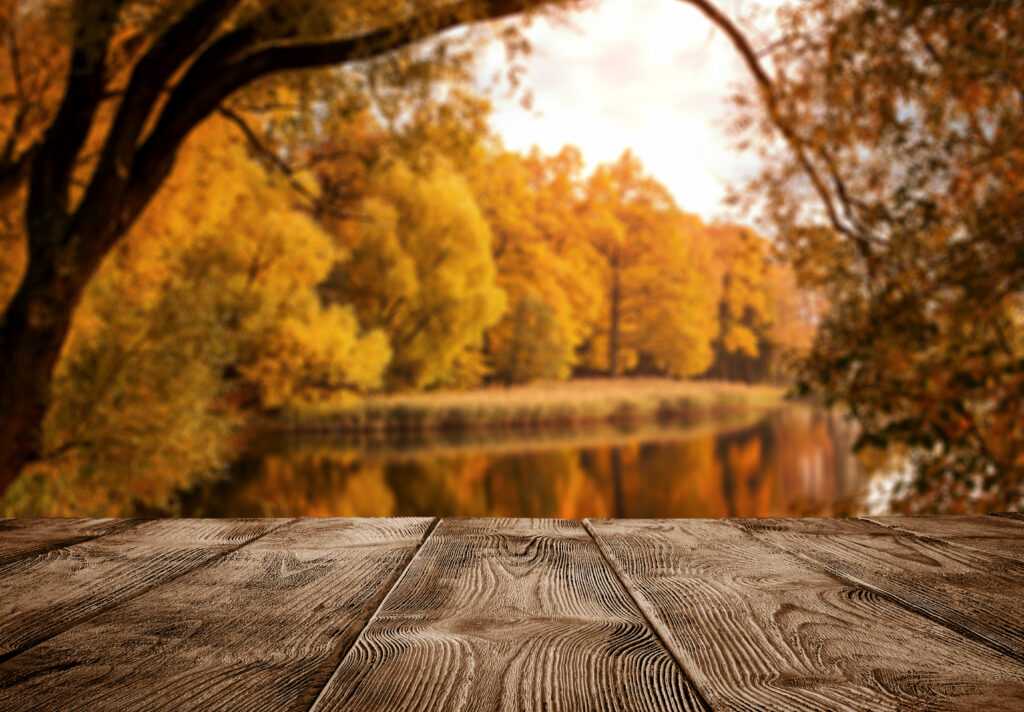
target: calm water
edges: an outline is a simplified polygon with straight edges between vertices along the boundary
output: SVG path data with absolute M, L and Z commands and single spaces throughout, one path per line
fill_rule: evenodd
M 777 516 L 841 514 L 856 506 L 864 481 L 850 452 L 852 433 L 840 416 L 795 404 L 768 415 L 686 429 L 520 435 L 488 441 L 450 439 L 430 442 L 356 442 L 324 437 L 266 437 L 249 444 L 226 480 L 203 486 L 186 497 L 183 514 L 194 516 L 411 516 L 666 517 Z

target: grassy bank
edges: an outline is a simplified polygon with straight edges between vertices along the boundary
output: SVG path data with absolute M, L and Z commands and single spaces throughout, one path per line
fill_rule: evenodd
M 258 420 L 255 427 L 295 432 L 371 434 L 407 434 L 438 432 L 479 432 L 569 429 L 606 425 L 634 427 L 647 423 L 690 424 L 756 410 L 766 410 L 781 404 L 784 392 L 782 388 L 717 382 L 683 382 L 664 379 L 590 379 L 567 382 L 540 383 L 506 388 L 497 387 L 468 391 L 435 392 L 371 397 L 349 406 L 327 408 L 309 407 L 295 408 Z

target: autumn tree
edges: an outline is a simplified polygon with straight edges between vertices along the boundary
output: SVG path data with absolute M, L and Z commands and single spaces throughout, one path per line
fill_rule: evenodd
M 751 230 L 742 226 L 722 224 L 710 227 L 708 234 L 714 246 L 715 258 L 722 273 L 722 290 L 718 308 L 719 332 L 714 344 L 715 356 L 709 375 L 719 378 L 751 381 L 760 376 L 758 363 L 765 350 L 767 333 L 771 320 L 767 280 L 768 262 L 768 244 Z
M 718 309 L 719 333 L 714 343 L 714 360 L 705 377 L 752 382 L 769 380 L 788 381 L 792 380 L 795 361 L 808 353 L 816 328 L 818 308 L 814 292 L 799 287 L 794 269 L 774 256 L 771 243 L 748 226 L 721 223 L 710 226 L 706 234 L 712 245 L 722 281 L 721 295 Z
M 361 207 L 357 230 L 351 230 L 350 257 L 322 288 L 335 302 L 352 305 L 362 324 L 386 333 L 393 356 L 385 380 L 391 389 L 423 388 L 442 381 L 462 352 L 480 342 L 484 331 L 499 319 L 505 307 L 505 295 L 499 287 L 491 250 L 491 234 L 464 179 L 438 163 L 427 175 L 420 175 L 398 160 L 384 166 L 371 180 L 369 191 Z
M 821 290 L 830 305 L 802 374 L 806 388 L 850 409 L 862 428 L 861 445 L 908 460 L 916 476 L 904 506 L 935 511 L 1019 507 L 1024 495 L 1024 330 L 1021 317 L 1024 300 L 1024 251 L 1019 219 L 1024 171 L 1022 77 L 1024 73 L 1024 8 L 1019 3 L 833 2 L 818 0 L 793 5 L 780 15 L 781 37 L 770 52 L 773 79 L 751 54 L 746 55 L 760 87 L 760 101 L 740 100 L 741 126 L 764 154 L 765 168 L 743 191 L 754 198 L 804 284 Z
M 487 355 L 497 378 L 510 383 L 569 377 L 577 360 L 577 349 L 590 332 L 595 313 L 593 306 L 602 296 L 592 266 L 584 260 L 585 237 L 574 210 L 579 196 L 574 193 L 581 182 L 581 161 L 571 147 L 554 156 L 543 156 L 535 151 L 527 157 L 498 148 L 477 161 L 470 171 L 477 199 L 493 233 L 493 252 L 500 284 L 507 294 L 509 305 L 502 320 L 487 333 Z
M 71 0 L 36 3 L 7 0 L 0 7 L 0 22 L 8 51 L 3 53 L 4 135 L 0 140 L 0 199 L 24 191 L 24 226 L 27 242 L 27 266 L 0 323 L 0 399 L 5 409 L 5 427 L 0 437 L 0 486 L 7 487 L 24 465 L 40 456 L 42 420 L 46 412 L 53 372 L 70 328 L 72 315 L 92 275 L 145 209 L 172 170 L 179 148 L 192 130 L 242 90 L 269 77 L 308 68 L 351 65 L 398 50 L 458 25 L 513 16 L 546 3 L 530 0 L 463 0 L 458 2 L 399 4 L 369 0 L 355 5 L 326 2 L 244 2 L 240 0 L 200 0 L 171 3 L 145 3 L 128 0 Z M 30 61 L 23 58 L 36 48 L 41 53 Z
M 701 373 L 712 362 L 711 342 L 718 330 L 717 314 L 719 283 L 699 219 L 681 214 L 665 187 L 645 173 L 639 161 L 628 150 L 616 163 L 599 167 L 589 179 L 579 215 L 585 226 L 594 259 L 599 264 L 604 313 L 596 325 L 590 346 L 591 362 L 617 377 L 646 357 L 660 370 L 679 376 Z
M 231 432 L 243 410 L 325 400 L 379 386 L 390 355 L 384 334 L 362 331 L 351 308 L 322 306 L 315 287 L 344 254 L 297 203 L 295 191 L 285 181 L 262 170 L 228 122 L 212 120 L 193 133 L 161 193 L 101 267 L 85 292 L 58 368 L 44 430 L 42 454 L 7 493 L 6 505 L 14 512 L 109 514 L 139 507 L 167 510 L 180 490 L 217 471 L 229 455 Z
M 817 290 L 801 288 L 796 273 L 788 263 L 772 259 L 766 269 L 766 291 L 769 311 L 767 330 L 762 337 L 757 373 L 759 379 L 788 383 L 792 383 L 799 365 L 808 355 L 813 343 L 821 316 L 827 308 L 821 294 Z

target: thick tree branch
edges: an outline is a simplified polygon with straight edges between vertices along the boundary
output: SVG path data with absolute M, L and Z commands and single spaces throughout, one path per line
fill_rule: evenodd
M 133 144 L 131 152 L 115 165 L 120 180 L 107 191 L 93 191 L 92 200 L 83 200 L 75 217 L 75 228 L 71 233 L 79 235 L 99 235 L 100 238 L 82 246 L 84 258 L 97 261 L 134 222 L 169 173 L 176 153 L 187 132 L 176 143 L 164 147 L 167 152 L 160 160 L 141 160 L 140 155 L 148 144 L 151 153 L 155 153 L 155 142 L 151 140 Z M 207 73 L 228 64 L 231 59 L 253 45 L 258 40 L 258 30 L 250 23 L 222 35 L 207 46 L 185 71 L 184 77 L 172 90 L 159 115 L 165 119 L 173 109 L 168 107 L 182 101 L 189 88 L 216 79 Z M 140 177 L 140 166 L 148 166 L 149 172 Z M 159 87 L 159 94 L 167 93 L 167 83 Z
M 69 188 L 74 165 L 87 137 L 105 89 L 106 73 L 106 53 L 116 25 L 119 12 L 124 0 L 76 0 L 72 8 L 75 37 L 68 68 L 65 92 L 61 104 L 38 149 L 34 154 L 28 208 L 30 242 L 42 241 L 49 244 L 60 240 L 59 227 L 69 210 Z M 61 219 L 53 220 L 54 212 Z
M 110 129 L 98 164 L 89 188 L 82 203 L 86 210 L 95 209 L 105 203 L 104 198 L 113 198 L 120 184 L 128 180 L 131 161 L 140 136 L 159 98 L 167 85 L 193 55 L 212 37 L 223 21 L 239 4 L 241 0 L 201 0 L 174 23 L 159 37 L 136 64 Z
M 762 65 L 759 56 L 738 26 L 734 23 L 709 0 L 681 0 L 694 6 L 725 33 L 740 55 L 757 84 L 772 124 L 781 134 L 817 193 L 834 229 L 851 240 L 861 256 L 870 267 L 874 260 L 870 237 L 853 229 L 842 220 L 827 182 L 820 174 L 809 155 L 804 142 L 783 115 L 774 82 Z
M 364 61 L 423 40 L 446 30 L 472 22 L 502 19 L 553 3 L 549 0 L 459 0 L 384 27 L 353 36 L 321 41 L 299 42 L 253 46 L 261 39 L 257 21 L 217 40 L 193 63 L 166 103 L 155 126 L 136 155 L 129 180 L 130 192 L 124 205 L 121 221 L 131 222 L 157 189 L 170 170 L 177 150 L 192 129 L 220 107 L 229 96 L 255 80 L 280 72 Z

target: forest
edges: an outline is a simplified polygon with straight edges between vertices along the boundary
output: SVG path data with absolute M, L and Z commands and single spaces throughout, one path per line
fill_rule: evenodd
M 768 242 L 747 227 L 705 224 L 678 208 L 666 190 L 629 154 L 586 175 L 580 154 L 570 146 L 554 156 L 512 154 L 486 131 L 486 104 L 475 97 L 449 97 L 445 103 L 420 107 L 422 115 L 392 134 L 364 107 L 329 135 L 322 130 L 272 149 L 313 167 L 283 175 L 253 148 L 235 119 L 214 117 L 190 138 L 164 188 L 92 280 L 75 317 L 58 370 L 47 423 L 47 479 L 73 480 L 78 472 L 102 472 L 114 481 L 139 479 L 173 488 L 218 465 L 229 448 L 229 432 L 245 415 L 312 405 L 328 409 L 367 395 L 570 379 L 581 374 L 699 376 L 765 380 L 782 377 L 784 354 L 809 346 L 813 323 L 790 270 L 770 258 Z M 10 251 L 3 276 L 6 298 L 24 260 Z M 268 117 L 237 115 L 255 126 Z
M 502 2 L 386 3 L 80 0 L 0 0 L 0 403 L 0 488 L 11 511 L 72 503 L 92 486 L 156 508 L 226 464 L 239 429 L 256 415 L 349 407 L 366 396 L 474 389 L 601 376 L 772 382 L 847 413 L 858 425 L 860 457 L 877 468 L 900 461 L 913 472 L 902 506 L 928 512 L 1020 508 L 1024 463 L 1024 239 L 1019 228 L 1024 92 L 1024 9 L 1006 2 L 980 8 L 924 2 L 802 0 L 778 10 L 779 39 L 765 56 L 713 2 L 690 2 L 730 39 L 750 70 L 749 85 L 733 98 L 736 150 L 758 155 L 761 171 L 734 189 L 735 220 L 707 222 L 686 210 L 632 152 L 593 167 L 570 141 L 556 153 L 510 151 L 490 126 L 491 102 L 474 69 L 480 47 L 499 42 L 506 52 L 505 82 L 520 91 L 519 70 L 530 49 L 525 29 L 537 13 L 571 14 L 587 3 Z

